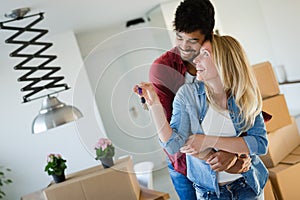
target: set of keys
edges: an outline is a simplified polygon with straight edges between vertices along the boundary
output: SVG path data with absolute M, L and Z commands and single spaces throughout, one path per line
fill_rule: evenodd
M 144 97 L 141 97 L 141 101 L 142 107 L 144 110 L 149 110 L 148 105 L 147 107 L 146 101 Z M 142 88 L 138 87 L 138 91 L 139 95 L 142 95 Z

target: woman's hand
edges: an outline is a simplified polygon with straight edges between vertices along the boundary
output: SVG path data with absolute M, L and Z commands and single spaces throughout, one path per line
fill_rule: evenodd
M 156 93 L 152 84 L 152 83 L 141 82 L 141 83 L 135 86 L 134 85 L 133 91 L 141 97 L 144 97 L 146 101 L 149 106 L 159 103 L 160 103 L 160 101 L 157 94 Z
M 205 135 L 201 134 L 194 134 L 190 136 L 189 137 L 187 141 L 184 146 L 180 148 L 180 152 L 185 153 L 189 155 L 195 155 L 200 153 L 208 149 L 210 147 L 205 144 Z
M 149 106 L 152 117 L 158 134 L 159 138 L 162 142 L 167 142 L 170 138 L 172 135 L 172 129 L 169 124 L 166 118 L 164 110 L 158 96 L 155 91 L 153 85 L 149 83 L 142 82 L 134 87 L 133 91 L 141 97 L 143 97 L 146 102 Z

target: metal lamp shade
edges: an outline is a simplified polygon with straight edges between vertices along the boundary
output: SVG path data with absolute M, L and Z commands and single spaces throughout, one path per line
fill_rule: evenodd
M 55 97 L 46 96 L 48 97 L 43 100 L 42 107 L 38 115 L 34 120 L 32 126 L 32 132 L 33 134 L 40 133 L 59 126 L 78 119 L 82 117 L 83 116 L 81 112 L 76 108 L 72 106 L 67 105 L 59 100 Z

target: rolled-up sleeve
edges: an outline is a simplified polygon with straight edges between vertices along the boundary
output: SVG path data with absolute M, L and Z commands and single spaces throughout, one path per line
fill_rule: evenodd
M 263 118 L 262 113 L 255 118 L 255 121 L 254 126 L 247 131 L 247 136 L 243 137 L 247 145 L 250 152 L 250 154 L 263 155 L 267 153 L 268 142 L 267 138 L 267 134 Z
M 180 88 L 177 93 L 174 99 L 173 104 L 173 110 L 170 125 L 173 131 L 172 130 L 172 135 L 168 141 L 166 142 L 159 141 L 161 146 L 166 149 L 169 154 L 176 154 L 185 143 L 188 138 L 191 131 L 190 130 L 190 124 L 189 115 L 187 111 L 186 106 L 185 99 L 186 97 L 182 88 Z

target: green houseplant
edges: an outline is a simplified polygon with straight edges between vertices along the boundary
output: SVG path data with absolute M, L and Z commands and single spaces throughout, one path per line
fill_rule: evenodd
M 57 183 L 61 182 L 65 180 L 65 172 L 64 174 L 66 167 L 67 169 L 66 160 L 62 158 L 63 157 L 59 154 L 49 154 L 47 157 L 47 164 L 45 167 L 44 171 L 48 173 L 48 175 L 52 175 L 55 182 Z
M 115 149 L 111 141 L 112 140 L 110 140 L 106 138 L 100 138 L 96 144 L 94 149 L 96 150 L 96 160 L 100 160 L 104 168 L 108 168 L 112 166 L 113 166 L 113 157 L 115 153 Z
M 3 184 L 8 184 L 12 183 L 12 180 L 6 177 L 5 172 L 9 172 L 12 171 L 8 168 L 4 168 L 3 166 L 0 166 L 0 199 L 4 198 L 5 194 L 6 195 L 2 188 L 5 185 Z

